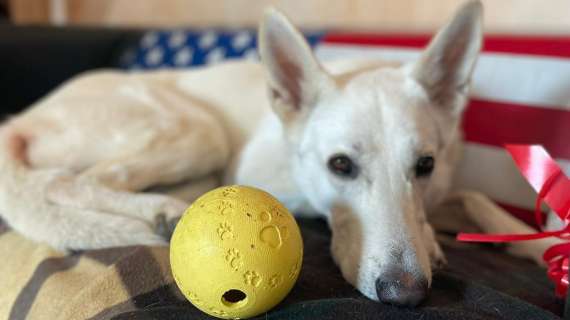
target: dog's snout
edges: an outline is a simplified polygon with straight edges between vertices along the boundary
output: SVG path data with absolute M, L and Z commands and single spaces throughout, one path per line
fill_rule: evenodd
M 378 297 L 382 302 L 400 306 L 407 306 L 412 307 L 418 305 L 427 296 L 428 290 L 428 281 L 422 277 L 415 277 L 412 273 L 404 271 L 392 271 L 379 277 L 376 281 L 376 289 Z

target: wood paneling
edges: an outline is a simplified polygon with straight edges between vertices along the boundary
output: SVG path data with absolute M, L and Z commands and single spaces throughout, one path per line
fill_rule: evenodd
M 430 31 L 443 24 L 462 1 L 457 0 L 270 0 L 80 0 L 51 0 L 67 2 L 66 13 L 68 24 L 92 24 L 140 26 L 161 26 L 165 27 L 178 26 L 255 26 L 264 8 L 271 5 L 282 9 L 300 26 L 315 28 L 334 28 L 381 31 L 392 30 L 411 30 Z M 485 17 L 487 30 L 496 32 L 537 33 L 570 33 L 570 0 L 484 0 L 486 11 Z M 39 21 L 46 18 L 48 0 L 10 0 L 16 9 L 14 19 L 18 22 Z
M 45 24 L 50 22 L 50 0 L 8 0 L 10 18 L 13 22 L 21 24 Z

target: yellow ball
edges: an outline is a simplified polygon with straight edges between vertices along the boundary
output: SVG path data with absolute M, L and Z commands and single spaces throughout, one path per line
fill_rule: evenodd
M 221 318 L 245 318 L 255 316 L 267 311 L 279 303 L 289 293 L 297 279 L 302 264 L 303 246 L 301 235 L 294 218 L 282 204 L 268 193 L 255 188 L 240 186 L 228 186 L 213 190 L 200 197 L 187 209 L 175 229 L 170 246 L 170 262 L 175 281 L 188 300 L 199 309 L 208 314 Z

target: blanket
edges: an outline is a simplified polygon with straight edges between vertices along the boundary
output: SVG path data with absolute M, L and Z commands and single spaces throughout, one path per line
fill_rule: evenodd
M 271 311 L 258 317 L 260 319 L 559 319 L 565 304 L 554 297 L 553 286 L 547 278 L 544 270 L 531 262 L 506 255 L 500 247 L 457 243 L 451 236 L 439 235 L 447 257 L 449 265 L 435 274 L 429 298 L 418 308 L 401 308 L 372 301 L 363 296 L 344 280 L 329 253 L 330 233 L 325 222 L 319 219 L 298 219 L 305 245 L 303 266 L 298 282 L 286 299 Z M 211 319 L 187 302 L 174 283 L 169 266 L 168 247 L 122 247 L 63 254 L 24 238 L 0 222 L 0 254 L 3 258 L 0 268 L 0 319 Z

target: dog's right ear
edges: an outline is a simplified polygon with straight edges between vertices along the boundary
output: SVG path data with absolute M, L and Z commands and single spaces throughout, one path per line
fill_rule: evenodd
M 283 14 L 274 9 L 267 9 L 259 29 L 258 39 L 260 56 L 268 76 L 273 109 L 283 121 L 288 121 L 297 115 L 308 111 L 315 103 L 320 92 L 333 83 L 332 79 L 322 68 L 314 56 L 309 45 L 302 34 L 297 30 Z

